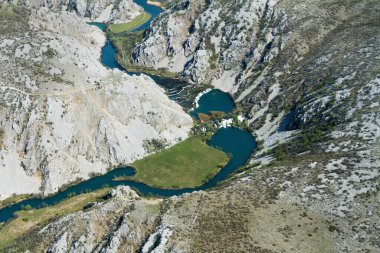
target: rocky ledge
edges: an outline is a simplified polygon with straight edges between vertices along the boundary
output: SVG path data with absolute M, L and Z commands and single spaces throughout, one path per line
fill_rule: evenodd
M 0 199 L 7 198 L 13 194 L 34 193 L 51 193 L 56 191 L 63 185 L 89 177 L 95 173 L 105 173 L 108 169 L 121 164 L 127 164 L 147 154 L 143 143 L 151 139 L 165 140 L 170 145 L 186 138 L 192 124 L 192 119 L 175 103 L 169 100 L 163 89 L 156 85 L 153 80 L 146 76 L 130 76 L 118 70 L 107 69 L 98 61 L 105 38 L 98 28 L 86 24 L 86 20 L 71 12 L 53 12 L 46 8 L 31 11 L 18 9 L 10 5 L 1 5 L 1 12 L 9 12 L 9 20 L 2 20 L 0 40 L 0 61 L 2 66 L 0 72 L 0 101 L 2 105 L 0 109 L 1 150 L 0 165 L 2 176 L 0 180 Z
M 52 0 L 47 1 L 41 0 L 26 0 L 22 1 L 14 0 L 7 1 L 16 4 L 23 4 L 28 8 L 37 10 L 43 7 L 47 8 L 53 12 L 57 12 L 66 11 L 75 13 L 79 16 L 89 18 L 89 20 L 97 22 L 102 22 L 125 23 L 130 21 L 136 17 L 143 12 L 143 8 L 138 5 L 132 0 L 92 0 L 88 1 L 82 0 L 62 0 L 64 1 Z

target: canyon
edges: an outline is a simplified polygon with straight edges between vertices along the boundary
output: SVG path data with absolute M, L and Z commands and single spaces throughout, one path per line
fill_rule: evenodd
M 380 226 L 380 151 L 380 117 L 379 113 L 380 87 L 380 29 L 378 1 L 276 0 L 172 0 L 165 4 L 166 10 L 154 20 L 131 51 L 130 61 L 137 66 L 174 73 L 194 87 L 211 85 L 230 94 L 235 102 L 239 114 L 249 126 L 258 143 L 258 147 L 247 164 L 218 185 L 207 191 L 198 191 L 170 197 L 140 195 L 128 186 L 119 186 L 75 211 L 56 216 L 47 221 L 34 223 L 23 219 L 41 209 L 23 211 L 18 219 L 2 225 L 4 230 L 14 222 L 30 225 L 30 229 L 0 248 L 7 252 L 175 252 L 377 252 L 380 248 L 378 233 Z M 145 139 L 164 139 L 172 145 L 187 137 L 193 124 L 191 117 L 177 104 L 169 99 L 162 88 L 146 75 L 131 76 L 116 69 L 106 69 L 98 60 L 106 37 L 98 30 L 85 23 L 91 21 L 109 21 L 113 18 L 99 19 L 102 10 L 72 2 L 64 4 L 64 9 L 27 1 L 26 7 L 17 8 L 14 4 L 3 4 L 0 35 L 1 83 L 1 170 L 5 176 L 0 179 L 2 200 L 14 193 L 50 193 L 78 178 L 85 179 L 94 173 L 105 173 L 109 168 L 131 162 L 148 154 L 143 145 Z M 99 7 L 102 1 L 89 1 Z M 74 198 L 85 198 L 90 195 L 83 194 Z
M 46 194 L 55 192 L 62 186 L 98 173 L 105 173 L 108 169 L 123 164 L 127 164 L 149 153 L 144 148 L 144 141 L 155 139 L 166 140 L 170 146 L 187 137 L 193 122 L 181 107 L 167 98 L 163 89 L 159 87 L 148 76 L 130 76 L 118 70 L 107 70 L 99 61 L 101 48 L 105 41 L 104 35 L 97 29 L 86 24 L 85 20 L 71 12 L 56 13 L 44 8 L 31 11 L 29 19 L 25 20 L 18 28 L 2 26 L 6 33 L 2 32 L 1 47 L 2 71 L 1 88 L 1 108 L 2 150 L 0 160 L 2 170 L 0 198 L 5 199 L 13 194 L 38 193 Z

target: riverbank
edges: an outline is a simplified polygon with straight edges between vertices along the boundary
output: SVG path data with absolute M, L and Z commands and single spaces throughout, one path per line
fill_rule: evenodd
M 205 94 L 211 91 L 212 90 L 211 88 L 207 88 L 207 89 L 197 95 L 194 101 L 195 107 L 194 109 L 197 109 L 199 106 L 199 99 Z
M 169 72 L 163 69 L 158 70 L 137 66 L 133 63 L 131 58 L 132 48 L 142 40 L 143 31 L 129 32 L 125 35 L 119 35 L 107 32 L 108 39 L 105 45 L 102 49 L 101 61 L 103 65 L 107 66 L 110 68 L 117 68 L 131 75 L 142 73 L 149 76 L 158 84 L 165 89 L 168 97 L 179 104 L 187 110 L 193 108 L 193 102 L 195 97 L 201 92 L 208 88 L 208 86 L 202 85 L 196 85 L 188 83 L 186 80 L 181 80 L 178 73 Z M 95 25 L 104 31 L 106 30 L 106 25 L 95 23 L 90 24 Z
M 135 171 L 132 167 L 126 167 L 115 169 L 103 175 L 97 176 L 72 186 L 61 192 L 43 199 L 29 199 L 21 201 L 19 203 L 0 209 L 0 222 L 7 221 L 12 218 L 14 212 L 20 210 L 25 206 L 29 206 L 32 208 L 40 208 L 46 205 L 55 205 L 72 196 L 78 193 L 89 192 L 102 188 L 106 186 L 113 187 L 118 185 L 127 184 L 134 188 L 143 195 L 150 194 L 161 196 L 170 196 L 177 195 L 198 190 L 205 190 L 213 187 L 226 178 L 236 169 L 245 164 L 256 145 L 253 136 L 249 133 L 239 129 L 231 128 L 220 129 L 207 143 L 209 147 L 213 147 L 218 148 L 224 152 L 231 154 L 232 158 L 225 166 L 216 173 L 214 164 L 221 165 L 221 159 L 217 161 L 213 160 L 214 165 L 213 170 L 213 177 L 205 183 L 205 181 L 210 178 L 211 173 L 205 172 L 206 179 L 196 179 L 205 184 L 198 187 L 192 188 L 191 187 L 173 190 L 156 188 L 143 183 L 132 181 L 113 181 L 115 177 L 134 175 Z M 161 90 L 156 94 L 162 94 L 163 98 L 160 101 L 159 105 L 148 105 L 153 114 L 151 115 L 159 115 L 160 119 L 167 117 L 159 110 L 163 100 L 168 99 L 162 93 L 162 89 L 152 83 L 150 79 L 140 74 L 140 76 L 128 77 L 134 80 L 148 81 L 150 85 L 155 85 L 151 89 L 151 93 L 157 89 Z M 190 167 L 192 160 L 197 159 L 200 164 L 203 162 L 204 154 L 210 151 L 210 149 L 203 151 L 197 158 L 187 154 L 187 158 Z M 186 131 L 186 124 L 182 124 L 175 115 L 171 115 L 171 121 L 175 118 L 177 125 L 173 127 Z M 122 91 L 134 95 L 137 88 L 133 85 L 127 85 Z M 155 139 L 158 133 L 150 133 L 148 137 L 144 138 L 144 141 Z M 168 137 L 172 130 L 168 129 L 168 123 L 162 130 Z M 131 144 L 122 139 L 119 144 L 124 148 Z M 115 133 L 115 129 L 107 131 L 107 138 L 112 138 L 111 133 Z M 110 69 L 115 68 L 114 59 L 110 59 L 113 65 L 105 65 Z M 123 77 L 128 76 L 113 70 L 113 74 Z M 111 55 L 115 56 L 115 48 L 110 48 Z M 155 172 L 156 168 L 149 168 L 151 174 Z M 143 87 L 149 85 L 139 83 L 138 87 Z M 107 51 L 102 50 L 102 64 L 104 55 Z M 150 104 L 154 96 L 148 96 Z M 130 84 L 129 80 L 122 79 L 126 84 Z M 186 138 L 177 138 L 176 142 Z M 123 111 L 129 111 L 124 106 Z M 177 178 L 172 178 L 171 181 L 177 180 Z M 135 125 L 132 130 L 137 129 Z M 123 70 L 119 65 L 118 69 Z M 126 136 L 133 136 L 133 133 Z M 183 166 L 181 164 L 174 167 Z M 222 158 L 221 152 L 218 153 Z M 116 151 L 120 149 L 115 147 Z M 170 158 L 176 158 L 175 155 Z M 134 157 L 135 160 L 140 157 Z M 99 67 L 103 70 L 106 68 Z M 141 143 L 141 147 L 145 146 Z M 125 101 L 130 101 L 130 98 Z M 232 104 L 231 108 L 235 107 Z M 125 133 L 130 133 L 126 130 Z M 143 154 L 146 154 L 146 149 Z M 222 163 L 225 164 L 225 159 Z M 129 164 L 125 161 L 124 164 Z M 203 102 L 207 103 L 207 100 Z
M 35 195 L 31 194 L 20 194 L 22 195 L 17 195 L 10 197 L 9 197 L 5 199 L 0 201 L 0 208 L 2 208 L 10 205 L 15 204 L 29 198 L 36 197 Z
M 216 175 L 229 161 L 228 155 L 220 150 L 209 146 L 199 138 L 195 137 L 190 137 L 174 146 L 156 153 L 134 162 L 132 165 L 136 170 L 136 174 L 130 177 L 121 177 L 113 179 L 115 180 L 134 180 L 156 187 L 164 189 L 193 188 L 200 186 Z
M 148 21 L 151 17 L 150 13 L 144 12 L 129 22 L 127 23 L 122 23 L 116 24 L 112 23 L 108 25 L 109 30 L 114 33 L 121 33 L 133 30 L 137 28 Z
M 146 139 L 166 139 L 170 146 L 187 137 L 193 124 L 191 117 L 176 103 L 167 97 L 164 90 L 151 79 L 142 75 L 131 76 L 119 71 L 107 68 L 99 62 L 103 45 L 107 40 L 100 30 L 85 23 L 87 19 L 70 12 L 55 12 L 42 8 L 25 17 L 25 22 L 36 28 L 31 30 L 28 25 L 19 30 L 6 32 L 1 35 L 11 41 L 20 43 L 8 44 L 0 50 L 1 56 L 14 60 L 4 63 L 0 71 L 3 76 L 8 75 L 13 79 L 16 72 L 31 78 L 27 83 L 10 82 L 2 88 L 1 100 L 29 101 L 18 106 L 2 106 L 2 115 L 14 119 L 18 126 L 11 120 L 3 123 L 4 133 L 3 154 L 0 158 L 3 173 L 0 182 L 0 200 L 6 199 L 14 194 L 27 194 L 31 193 L 48 195 L 56 192 L 65 185 L 70 184 L 78 179 L 87 180 L 95 173 L 106 173 L 107 169 L 122 164 L 128 164 L 148 154 L 143 146 Z M 26 127 L 30 115 L 25 111 L 32 111 L 36 118 L 30 126 Z M 19 44 L 27 44 L 27 50 L 20 57 Z M 30 65 L 30 59 L 36 59 L 36 64 Z M 33 31 L 33 36 L 22 35 Z
M 107 35 L 112 44 L 116 49 L 117 53 L 116 56 L 116 60 L 120 66 L 128 72 L 133 73 L 143 73 L 149 75 L 154 75 L 166 78 L 179 79 L 179 73 L 170 72 L 165 69 L 156 69 L 138 65 L 133 62 L 132 55 L 133 48 L 135 48 L 138 44 L 142 42 L 143 36 L 143 31 L 135 31 L 125 34 L 107 33 Z
M 0 226 L 0 251 L 2 251 L 6 246 L 11 244 L 14 240 L 23 235 L 31 228 L 36 228 L 37 227 L 41 229 L 46 223 L 52 219 L 57 219 L 69 213 L 71 213 L 85 209 L 91 202 L 101 202 L 107 199 L 107 196 L 111 190 L 109 188 L 105 188 L 93 192 L 79 195 L 66 200 L 56 205 L 39 209 L 33 209 L 29 206 L 24 206 L 23 210 L 17 211 L 16 214 L 17 217 L 9 223 L 2 226 Z
M 147 4 L 159 7 L 161 7 L 162 9 L 163 5 L 161 2 L 156 1 L 152 1 L 148 0 L 147 3 Z

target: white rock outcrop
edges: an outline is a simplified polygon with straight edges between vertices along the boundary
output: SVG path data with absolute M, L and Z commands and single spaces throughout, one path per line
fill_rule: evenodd
M 94 207 L 86 211 L 80 211 L 57 220 L 38 232 L 44 236 L 54 236 L 54 243 L 49 247 L 48 252 L 100 252 L 104 253 L 123 252 L 135 252 L 140 248 L 141 241 L 145 240 L 154 229 L 159 215 L 159 206 L 162 201 L 161 199 L 143 199 L 138 196 L 136 192 L 125 186 L 120 186 L 112 190 L 113 198 L 105 203 L 94 203 Z M 57 227 L 62 228 L 57 231 Z
M 280 32 L 285 26 L 285 16 L 275 8 L 278 0 L 259 0 L 247 1 L 243 0 L 231 1 L 214 0 L 210 1 L 200 0 L 181 0 L 173 3 L 174 7 L 165 12 L 154 23 L 140 44 L 133 50 L 133 57 L 136 64 L 158 69 L 165 68 L 172 72 L 178 72 L 183 77 L 196 84 L 203 83 L 210 83 L 217 88 L 232 94 L 237 91 L 239 84 L 238 76 L 244 76 L 244 71 L 262 63 L 267 62 L 277 55 L 281 37 Z
M 109 168 L 122 164 L 127 164 L 146 155 L 143 143 L 148 139 L 166 140 L 169 145 L 187 137 L 193 121 L 179 105 L 168 99 L 163 90 L 150 78 L 144 75 L 138 76 L 130 76 L 118 70 L 107 69 L 98 61 L 105 39 L 100 30 L 95 27 L 87 25 L 82 18 L 70 12 L 56 13 L 44 8 L 32 12 L 29 22 L 31 30 L 10 35 L 0 35 L 0 76 L 4 76 L 0 81 L 0 129 L 2 133 L 0 159 L 0 199 L 7 198 L 13 194 L 34 193 L 51 193 L 57 191 L 62 185 L 70 183 L 80 178 L 85 179 L 94 173 L 105 173 Z
M 39 9 L 44 7 L 48 8 L 52 11 L 56 12 L 65 11 L 70 11 L 75 13 L 80 16 L 84 17 L 88 17 L 91 21 L 104 22 L 125 23 L 130 21 L 136 17 L 143 12 L 143 8 L 138 5 L 132 0 L 123 0 L 119 1 L 115 0 L 91 0 L 87 1 L 81 0 L 11 0 L 10 3 L 21 4 L 25 4 L 28 8 L 35 9 Z

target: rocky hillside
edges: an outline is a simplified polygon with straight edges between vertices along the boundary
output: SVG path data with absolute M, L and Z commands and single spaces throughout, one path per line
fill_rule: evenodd
M 11 0 L 7 2 L 23 5 L 30 9 L 40 9 L 41 7 L 45 7 L 54 12 L 67 11 L 75 13 L 80 16 L 89 18 L 91 21 L 102 22 L 125 23 L 130 21 L 137 16 L 143 12 L 143 9 L 138 5 L 133 2 L 133 0 L 91 0 L 87 1 L 81 0 L 51 0 L 47 1 L 43 0 Z
M 301 103 L 306 104 L 306 100 L 314 99 L 323 92 L 318 90 L 325 89 L 327 93 L 346 88 L 340 81 L 330 89 L 333 83 L 361 69 L 358 59 L 354 64 L 351 59 L 356 54 L 363 58 L 372 72 L 377 62 L 375 56 L 363 57 L 359 50 L 368 45 L 371 52 L 376 52 L 376 37 L 378 29 L 377 5 L 376 1 L 351 1 L 344 3 L 337 1 L 241 1 L 215 0 L 211 1 L 199 0 L 179 0 L 170 2 L 171 8 L 159 17 L 145 35 L 143 40 L 133 51 L 132 56 L 136 64 L 158 69 L 165 68 L 173 72 L 179 72 L 182 77 L 196 84 L 211 84 L 232 94 L 237 102 L 246 110 L 246 116 L 253 127 L 257 130 L 265 123 L 272 126 L 256 133 L 262 139 L 277 127 L 280 121 L 292 108 Z M 373 74 L 366 77 L 364 73 L 360 78 L 362 83 L 367 82 L 374 78 Z M 298 128 L 301 122 L 305 123 L 306 119 L 297 121 Z
M 200 0 L 189 1 L 184 0 L 170 2 L 171 8 L 161 15 L 160 19 L 156 20 L 141 44 L 133 51 L 133 57 L 136 64 L 157 68 L 165 68 L 173 72 L 181 72 L 183 77 L 195 83 L 211 83 L 215 86 L 226 91 L 236 91 L 235 80 L 242 71 L 262 62 L 267 62 L 277 54 L 282 43 L 280 34 L 286 23 L 286 16 L 281 9 L 275 8 L 276 1 L 259 0 L 255 1 L 240 1 L 217 0 L 212 1 Z
M 164 199 L 138 197 L 130 189 L 121 187 L 113 191 L 113 197 L 91 207 L 36 227 L 6 249 L 58 252 L 319 252 L 380 252 L 379 232 L 380 226 L 380 116 L 379 112 L 380 90 L 380 37 L 379 2 L 374 0 L 357 1 L 287 0 L 278 1 L 180 0 L 170 2 L 167 11 L 159 17 L 145 34 L 142 43 L 134 49 L 133 56 L 136 64 L 178 72 L 195 84 L 210 83 L 231 93 L 257 135 L 260 145 L 250 164 L 215 189 Z
M 380 66 L 379 43 L 380 39 L 379 4 L 375 1 L 278 1 L 195 1 L 173 1 L 169 10 L 157 19 L 133 54 L 135 63 L 154 68 L 165 68 L 179 73 L 196 84 L 211 82 L 216 87 L 229 91 L 245 112 L 246 117 L 262 143 L 250 166 L 214 191 L 196 193 L 162 201 L 159 222 L 139 244 L 140 249 L 156 249 L 152 252 L 296 252 L 378 252 L 380 248 L 377 232 L 380 225 L 379 168 L 380 119 L 379 110 Z M 51 240 L 59 243 L 60 235 Z M 113 238 L 113 233 L 108 233 L 105 238 Z M 67 247 L 73 247 L 72 241 L 67 242 Z
M 173 144 L 186 137 L 192 125 L 191 119 L 180 106 L 169 100 L 162 89 L 146 76 L 130 76 L 118 70 L 108 70 L 96 59 L 100 59 L 100 50 L 105 41 L 104 35 L 96 27 L 87 25 L 82 18 L 73 13 L 66 12 L 56 13 L 44 8 L 31 11 L 9 5 L 2 5 L 0 10 L 2 16 L 0 30 L 0 61 L 2 66 L 0 70 L 0 115 L 1 143 L 0 170 L 2 175 L 0 181 L 0 199 L 7 198 L 13 194 L 34 193 L 49 193 L 57 191 L 62 185 L 70 183 L 80 178 L 87 178 L 94 173 L 103 173 L 112 167 L 121 164 L 127 164 L 147 154 L 143 144 L 148 140 L 155 139 L 164 140 L 169 144 Z
M 211 84 L 215 87 L 229 92 L 242 109 L 258 140 L 264 141 L 264 148 L 271 147 L 289 137 L 293 132 L 283 130 L 307 129 L 312 128 L 316 131 L 332 130 L 336 126 L 346 125 L 357 116 L 362 117 L 365 110 L 358 101 L 359 93 L 363 85 L 376 86 L 378 81 L 377 71 L 379 67 L 378 46 L 379 19 L 376 13 L 379 9 L 379 4 L 375 1 L 351 1 L 344 3 L 337 1 L 241 1 L 216 0 L 212 1 L 198 0 L 171 1 L 171 8 L 158 18 L 146 33 L 141 43 L 133 50 L 132 57 L 137 64 L 153 68 L 164 68 L 174 72 L 179 72 L 181 76 L 195 84 Z M 376 102 L 376 97 L 368 97 L 368 101 Z

